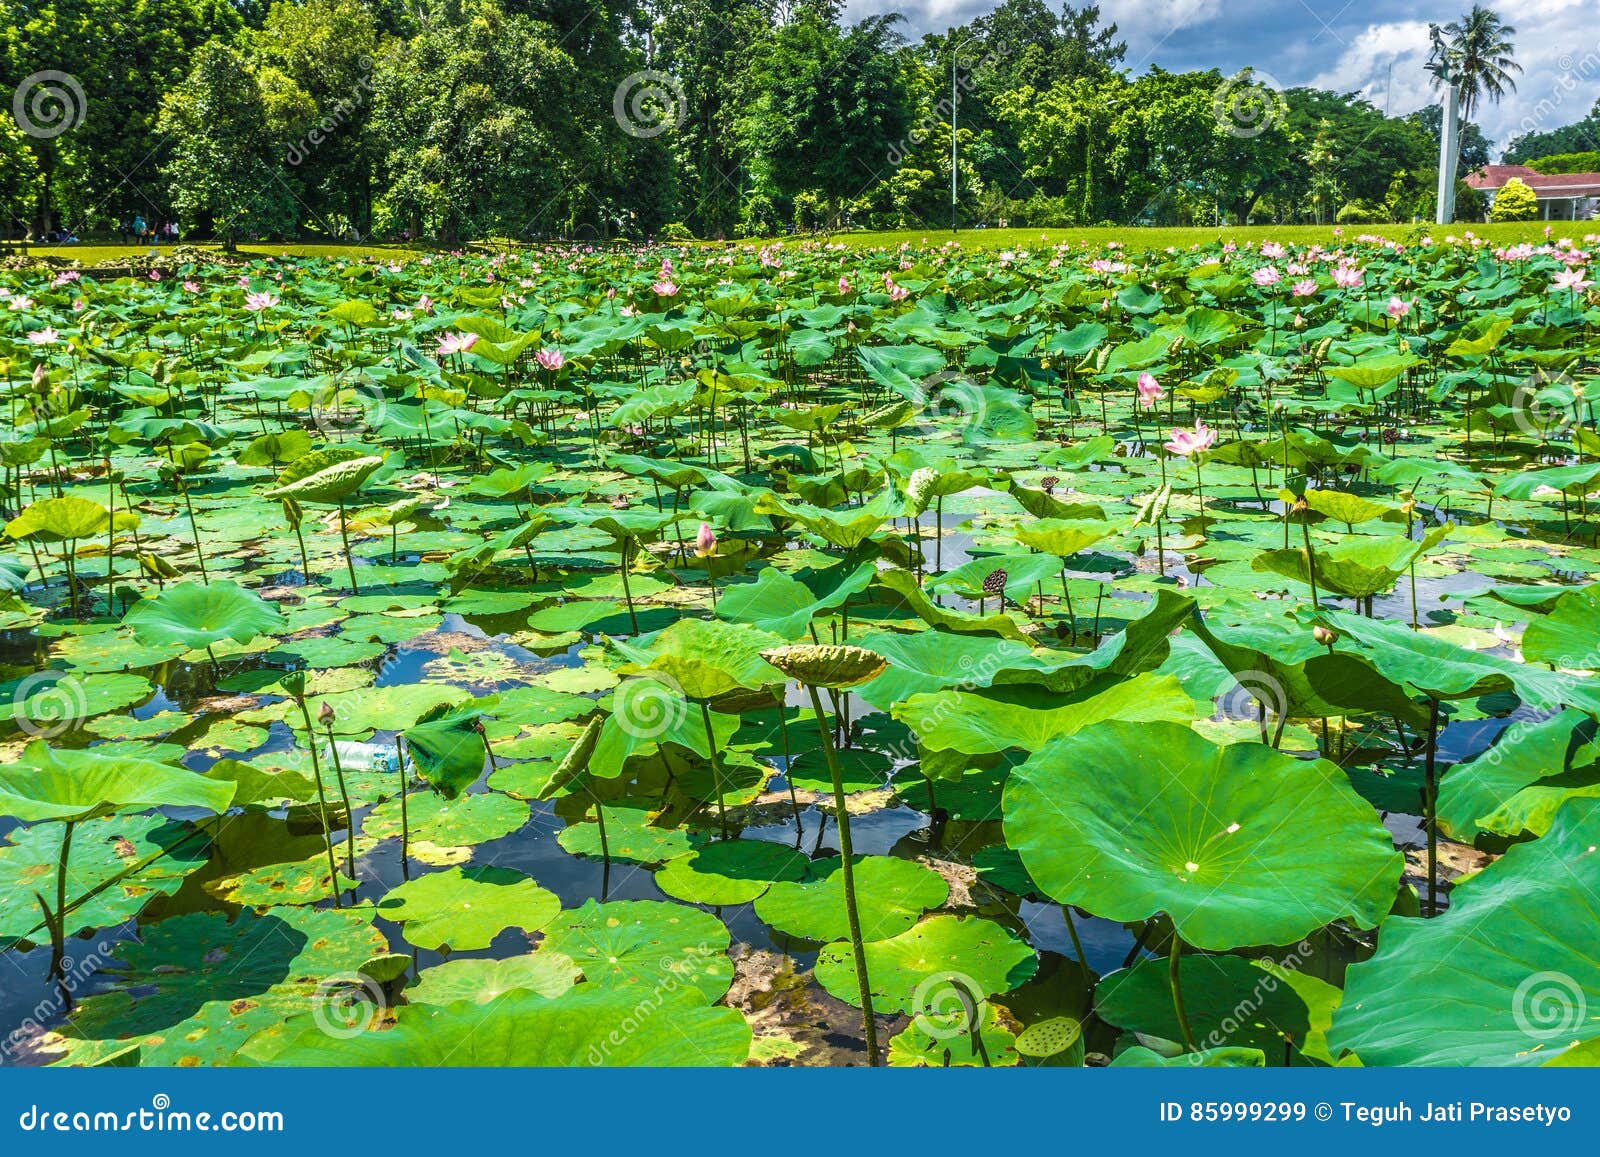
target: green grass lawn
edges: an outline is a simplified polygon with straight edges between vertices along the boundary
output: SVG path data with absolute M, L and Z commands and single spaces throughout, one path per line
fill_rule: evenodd
M 1304 244 L 1319 243 L 1332 247 L 1352 240 L 1359 234 L 1373 234 L 1404 241 L 1420 231 L 1417 225 L 1348 225 L 1339 237 L 1332 225 L 1254 225 L 1250 226 L 1151 228 L 1129 226 L 1056 229 L 963 229 L 954 235 L 948 230 L 839 233 L 824 238 L 856 247 L 896 246 L 904 242 L 917 246 L 941 244 L 955 237 L 965 249 L 1025 248 L 1081 241 L 1092 247 L 1116 240 L 1131 250 L 1181 248 L 1231 240 L 1238 244 L 1274 240 Z M 1549 224 L 1554 238 L 1569 237 L 1580 243 L 1585 234 L 1600 234 L 1600 220 L 1574 222 L 1460 223 L 1450 226 L 1423 226 L 1433 237 L 1462 236 L 1468 231 L 1497 245 L 1527 241 L 1537 243 L 1544 239 L 1543 228 Z
M 1418 225 L 1346 225 L 1340 237 L 1330 225 L 1260 225 L 1197 228 L 1096 227 L 1059 229 L 964 229 L 957 233 L 937 229 L 822 234 L 812 238 L 859 248 L 940 245 L 954 238 L 967 250 L 1016 249 L 1081 242 L 1093 248 L 1115 240 L 1132 251 L 1201 245 L 1228 240 L 1239 244 L 1266 240 L 1335 246 L 1366 233 L 1404 240 L 1420 233 Z M 1600 221 L 1558 222 L 1533 221 L 1517 223 L 1461 223 L 1448 227 L 1426 227 L 1435 237 L 1460 236 L 1469 231 L 1497 245 L 1542 241 L 1547 223 L 1552 229 L 1552 238 L 1568 237 L 1580 242 L 1586 234 L 1600 234 Z M 280 244 L 240 245 L 243 254 L 361 258 L 379 256 L 405 261 L 430 251 L 427 247 L 395 244 Z M 28 254 L 74 260 L 85 266 L 122 261 L 150 253 L 149 247 L 94 244 L 29 246 Z M 778 239 L 791 243 L 801 239 L 790 237 Z

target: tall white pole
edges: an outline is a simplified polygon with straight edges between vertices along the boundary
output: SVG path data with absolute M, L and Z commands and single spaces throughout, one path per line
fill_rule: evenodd
M 1436 224 L 1449 225 L 1454 217 L 1459 126 L 1459 106 L 1458 91 L 1454 82 L 1444 85 L 1442 109 L 1439 178 L 1436 202 Z

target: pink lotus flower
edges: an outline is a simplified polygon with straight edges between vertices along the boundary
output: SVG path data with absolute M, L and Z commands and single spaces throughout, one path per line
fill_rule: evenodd
M 1585 270 L 1580 267 L 1560 271 L 1554 275 L 1553 288 L 1558 290 L 1563 289 L 1568 289 L 1576 292 L 1588 289 L 1594 282 L 1584 279 Z
M 1258 287 L 1265 288 L 1279 284 L 1281 278 L 1276 266 L 1268 265 L 1257 268 L 1252 274 L 1252 279 Z
M 428 295 L 422 295 L 419 299 L 416 306 L 416 311 L 426 315 L 432 314 L 434 307 L 434 302 Z
M 565 364 L 565 356 L 559 349 L 548 347 L 539 350 L 536 354 L 536 360 L 543 369 L 552 372 L 559 371 Z
M 890 278 L 886 277 L 886 289 L 891 301 L 896 302 L 904 300 L 908 295 L 908 291 L 902 286 L 895 282 Z
M 651 288 L 659 297 L 672 297 L 678 293 L 679 288 L 674 282 L 667 278 L 662 278 L 653 284 Z
M 277 297 L 264 292 L 253 292 L 246 295 L 245 309 L 254 312 L 262 312 L 275 306 L 280 302 Z
M 1183 457 L 1189 457 L 1210 448 L 1217 441 L 1217 431 L 1205 426 L 1202 420 L 1197 420 L 1193 430 L 1174 428 L 1171 432 L 1171 439 L 1163 445 L 1170 453 Z
M 1271 260 L 1278 260 L 1283 258 L 1286 252 L 1285 247 L 1279 242 L 1270 240 L 1262 243 L 1260 250 L 1262 256 Z
M 1412 303 L 1392 295 L 1386 306 L 1386 313 L 1393 319 L 1398 322 L 1409 314 L 1412 308 Z
M 1309 277 L 1294 282 L 1291 287 L 1292 295 L 1299 297 L 1307 297 L 1314 296 L 1319 290 L 1319 284 L 1315 279 Z
M 474 333 L 463 333 L 451 332 L 444 335 L 438 342 L 437 351 L 440 355 L 460 354 L 469 351 L 478 340 L 478 335 Z
M 239 288 L 248 290 L 250 286 L 250 278 L 246 275 L 240 275 L 237 279 L 237 284 Z
M 201 287 L 198 283 L 192 280 L 185 280 L 182 285 L 184 291 L 191 294 L 198 293 Z
M 1146 372 L 1139 376 L 1136 386 L 1140 402 L 1143 408 L 1148 409 L 1154 408 L 1158 401 L 1165 396 L 1165 391 L 1154 376 Z
M 60 334 L 52 327 L 47 327 L 41 330 L 29 332 L 27 336 L 30 343 L 36 346 L 42 346 L 52 344 L 60 339 Z
M 1348 264 L 1340 264 L 1333 270 L 1333 278 L 1336 285 L 1341 288 L 1353 288 L 1361 286 L 1364 279 L 1361 271 L 1358 267 Z
M 717 541 L 715 534 L 709 523 L 702 522 L 699 527 L 696 538 L 696 553 L 698 557 L 707 557 L 714 551 Z
M 150 281 L 157 282 L 161 280 L 161 274 L 159 270 L 153 269 L 149 271 L 148 277 Z
M 846 277 L 841 276 L 838 281 L 838 292 L 842 295 L 850 294 L 851 288 L 850 283 Z

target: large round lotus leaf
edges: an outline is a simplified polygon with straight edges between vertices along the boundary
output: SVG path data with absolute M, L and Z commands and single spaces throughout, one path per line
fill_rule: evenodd
M 784 880 L 799 880 L 811 864 L 806 854 L 788 846 L 760 840 L 730 840 L 711 844 L 671 860 L 656 874 L 655 882 L 666 894 L 690 903 L 720 906 L 746 904 L 764 894 L 773 883 Z
M 377 687 L 366 687 L 310 698 L 307 705 L 321 730 L 320 711 L 323 703 L 334 711 L 333 729 L 336 734 L 349 735 L 378 730 L 404 731 L 429 712 L 442 706 L 454 706 L 472 698 L 465 689 L 442 684 L 412 683 Z
M 197 1014 L 208 1001 L 221 1001 L 241 1017 L 266 1004 L 280 1017 L 304 1011 L 325 977 L 356 973 L 364 962 L 388 948 L 384 936 L 370 925 L 371 909 L 320 910 L 281 907 L 257 915 L 243 914 L 231 923 L 220 913 L 195 913 L 169 918 L 144 928 L 141 941 L 117 944 L 116 963 L 102 970 L 105 976 L 116 976 L 116 990 L 86 998 L 75 1011 L 67 1029 L 71 1035 L 97 1039 L 159 1033 Z
M 1600 1039 L 1600 854 L 1600 801 L 1581 799 L 1563 806 L 1545 836 L 1511 848 L 1503 858 L 1453 889 L 1449 911 L 1433 919 L 1392 917 L 1381 928 L 1376 955 L 1348 970 L 1344 998 L 1328 1035 L 1331 1050 L 1353 1050 L 1365 1065 L 1538 1066 L 1569 1046 Z
M 676 622 L 643 643 L 612 641 L 612 645 L 630 663 L 629 672 L 649 670 L 672 681 L 683 694 L 695 700 L 708 700 L 741 688 L 752 689 L 784 683 L 786 677 L 762 659 L 762 652 L 780 646 L 784 641 L 776 635 L 748 626 L 690 618 Z
M 414 792 L 408 799 L 406 809 L 411 842 L 423 841 L 443 847 L 475 846 L 508 835 L 524 825 L 529 819 L 528 803 L 492 792 L 461 796 L 453 800 Z M 402 831 L 400 799 L 391 799 L 373 809 L 363 824 L 363 833 L 376 838 L 400 837 Z
M 332 1037 L 305 1016 L 251 1039 L 240 1058 L 259 1064 L 302 1067 L 384 1066 L 389 1067 L 727 1067 L 744 1063 L 753 1035 L 740 1013 L 732 1009 L 708 1007 L 684 993 L 654 997 L 647 1011 L 640 1010 L 640 992 L 583 984 L 553 1000 L 522 989 L 505 993 L 482 1005 L 471 1001 L 401 1009 L 397 1024 L 388 1030 L 347 1037 Z
M 888 755 L 865 747 L 837 749 L 835 754 L 839 762 L 842 786 L 847 793 L 878 789 L 884 786 L 892 763 Z M 786 773 L 789 780 L 796 788 L 826 793 L 832 791 L 832 778 L 825 754 L 820 749 L 795 754 Z M 807 720 L 804 725 L 808 731 L 815 731 L 814 722 Z
M 693 987 L 709 1002 L 717 1000 L 727 991 L 735 969 L 727 954 L 731 941 L 727 927 L 713 915 L 674 903 L 651 901 L 615 901 L 602 904 L 590 899 L 578 909 L 565 911 L 547 927 L 540 951 L 561 952 L 578 964 L 590 985 L 624 989 L 636 1000 L 656 990 Z
M 265 492 L 265 497 L 298 502 L 336 503 L 351 497 L 385 462 L 382 456 L 367 455 L 353 448 L 331 447 L 307 454 L 293 462 L 278 476 L 277 485 Z
M 206 1001 L 191 1015 L 167 1027 L 140 1032 L 128 1040 L 66 1040 L 67 1055 L 57 1063 L 68 1066 L 98 1063 L 118 1046 L 133 1045 L 138 1051 L 138 1064 L 145 1067 L 189 1068 L 232 1065 L 240 1047 L 259 1031 L 282 1024 L 287 1017 L 305 1009 L 314 996 L 285 998 L 281 993 L 264 1003 L 247 996 L 228 1001 Z M 96 999 L 95 1019 L 113 1024 L 117 1021 L 116 1011 L 134 1008 L 126 994 L 118 993 Z
M 188 582 L 168 587 L 157 596 L 140 601 L 128 610 L 123 621 L 132 626 L 136 638 L 142 643 L 153 645 L 180 644 L 189 649 L 200 649 L 226 639 L 244 643 L 280 628 L 282 616 L 276 607 L 230 580 L 219 580 L 206 585 Z
M 648 813 L 636 808 L 608 806 L 605 810 L 606 841 L 604 847 L 612 859 L 643 864 L 659 864 L 690 852 L 700 842 L 697 836 L 681 828 L 653 825 Z M 590 822 L 573 824 L 563 829 L 556 838 L 562 848 L 572 854 L 601 858 L 603 847 L 598 824 Z
M 1528 662 L 1546 662 L 1562 668 L 1600 669 L 1600 590 L 1592 586 L 1562 595 L 1549 614 L 1529 622 L 1522 639 L 1522 654 Z
M 925 912 L 943 904 L 948 897 L 949 885 L 937 872 L 911 861 L 889 856 L 858 856 L 852 867 L 863 939 L 882 940 L 910 929 Z M 789 935 L 823 943 L 848 937 L 841 858 L 832 857 L 813 862 L 806 881 L 776 883 L 755 904 L 756 913 L 764 922 Z
M 16 762 L 0 765 L 0 813 L 28 822 L 44 820 L 80 820 L 122 809 L 141 809 L 162 806 L 193 807 L 216 813 L 226 810 L 235 791 L 232 782 L 209 779 L 185 768 L 115 754 L 114 743 L 91 750 L 54 749 L 41 739 L 30 743 Z
M 484 949 L 506 928 L 517 927 L 529 932 L 538 931 L 560 911 L 560 898 L 521 873 L 496 867 L 464 866 L 431 873 L 402 884 L 390 891 L 377 905 L 377 915 L 403 924 L 407 941 L 422 948 L 460 950 Z
M 1027 981 L 1039 967 L 1033 949 L 999 924 L 974 917 L 936 915 L 892 938 L 866 942 L 864 949 L 876 1013 L 948 1013 L 957 986 L 975 1001 L 1012 990 Z M 819 955 L 814 973 L 819 983 L 836 998 L 859 1007 L 860 996 L 850 943 L 829 944 Z
M 233 904 L 256 908 L 278 905 L 308 905 L 327 900 L 334 885 L 325 852 L 319 852 L 297 861 L 271 864 L 223 875 L 205 885 L 206 892 Z M 343 848 L 340 848 L 337 870 L 337 887 L 341 890 L 352 890 L 360 886 L 360 881 L 345 875 Z M 358 856 L 362 853 L 358 842 Z
M 1186 953 L 1179 960 L 1182 995 L 1192 1031 L 1201 1049 L 1234 1046 L 1261 1049 L 1278 1064 L 1284 1063 L 1286 1042 L 1298 1050 L 1311 1040 L 1314 1053 L 1322 1040 L 1318 1035 L 1340 994 L 1336 988 L 1306 976 L 1319 987 L 1310 997 L 1316 1008 L 1308 1007 L 1307 997 L 1262 966 L 1262 962 L 1234 956 L 1214 956 Z M 1102 1020 L 1125 1030 L 1176 1042 L 1183 1040 L 1171 992 L 1169 960 L 1149 957 L 1103 978 L 1095 990 L 1095 1012 Z
M 137 915 L 154 897 L 176 893 L 186 877 L 206 863 L 207 841 L 195 827 L 157 815 L 111 817 L 84 822 L 75 833 L 67 874 L 68 904 L 89 897 L 68 912 L 65 931 L 70 935 L 86 929 L 114 926 Z M 38 825 L 11 832 L 9 845 L 0 845 L 0 942 L 26 937 L 43 922 L 34 893 L 42 893 L 53 902 L 62 829 L 55 825 Z
M 9 704 L 11 720 L 37 734 L 59 734 L 81 720 L 138 704 L 151 695 L 153 685 L 143 676 L 123 673 L 80 674 L 47 670 L 0 683 L 0 699 Z
M 41 499 L 33 503 L 5 525 L 5 532 L 12 539 L 34 538 L 46 542 L 59 542 L 102 536 L 113 523 L 118 530 L 139 526 L 140 521 L 137 515 L 120 510 L 113 516 L 107 508 L 94 501 L 71 495 Z
M 413 1004 L 443 1005 L 463 1001 L 486 1004 L 508 990 L 529 990 L 548 998 L 555 998 L 567 991 L 581 978 L 581 971 L 571 959 L 551 950 L 500 959 L 465 958 L 453 960 L 422 970 L 416 983 L 404 991 L 407 1002 Z
M 1030 875 L 1053 898 L 1112 920 L 1132 922 L 1166 911 L 1187 943 L 1211 950 L 1294 943 L 1309 932 L 1342 917 L 1368 927 L 1378 924 L 1392 904 L 1403 862 L 1386 831 L 1337 766 L 1324 760 L 1300 761 L 1255 742 L 1218 747 L 1182 724 L 1106 722 L 1047 745 L 1013 771 L 1004 793 L 1005 831 Z

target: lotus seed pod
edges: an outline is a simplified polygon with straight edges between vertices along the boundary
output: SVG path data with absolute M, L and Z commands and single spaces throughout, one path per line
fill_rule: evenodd
M 888 662 L 883 656 L 860 647 L 844 645 L 795 644 L 763 651 L 762 658 L 787 676 L 810 686 L 840 689 L 857 686 L 873 679 L 886 669 Z
M 997 568 L 986 576 L 982 583 L 982 590 L 988 595 L 1003 595 L 1008 578 L 1008 572 L 1003 568 Z
M 907 481 L 906 492 L 907 498 L 919 511 L 925 509 L 933 496 L 933 488 L 938 478 L 938 471 L 931 467 L 922 467 L 914 471 Z
M 1329 628 L 1320 624 L 1313 627 L 1313 638 L 1319 645 L 1330 646 L 1337 640 L 1338 636 L 1336 632 Z

